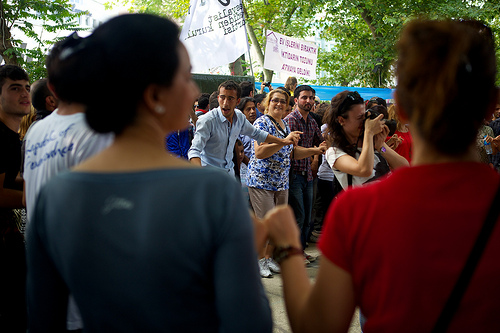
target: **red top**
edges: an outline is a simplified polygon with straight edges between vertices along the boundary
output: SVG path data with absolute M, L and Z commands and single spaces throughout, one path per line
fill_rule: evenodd
M 411 163 L 412 155 L 412 137 L 410 133 L 410 131 L 405 132 L 395 131 L 395 135 L 396 134 L 404 140 L 400 143 L 400 144 L 395 150 L 398 154 L 406 158 L 409 163 Z M 387 137 L 386 142 L 389 138 L 391 137 Z
M 329 209 L 319 246 L 326 258 L 352 275 L 357 302 L 367 320 L 362 332 L 430 332 L 434 325 L 460 273 L 480 230 L 500 180 L 500 176 L 487 165 L 471 162 L 430 165 L 398 169 L 383 181 L 343 192 Z M 498 223 L 457 312 L 447 332 L 500 332 L 500 322 L 497 317 L 500 309 L 500 227 Z

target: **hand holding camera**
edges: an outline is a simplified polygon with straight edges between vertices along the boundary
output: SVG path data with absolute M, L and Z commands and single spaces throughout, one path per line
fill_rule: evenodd
M 381 115 L 382 115 L 382 118 L 381 118 L 384 123 L 389 128 L 389 132 L 388 136 L 392 136 L 395 132 L 397 127 L 397 124 L 395 120 L 382 119 L 384 115 L 372 109 L 368 109 L 365 113 L 365 119 L 375 119 Z
M 383 120 L 384 115 L 382 114 L 376 115 L 374 116 L 367 111 L 365 115 L 364 128 L 365 133 L 373 135 L 375 135 L 383 131 L 384 127 L 385 127 L 385 123 Z

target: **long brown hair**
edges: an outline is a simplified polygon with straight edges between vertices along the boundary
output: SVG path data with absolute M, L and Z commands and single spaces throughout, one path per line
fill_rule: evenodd
M 343 128 L 338 121 L 338 116 L 348 119 L 348 112 L 356 105 L 363 104 L 364 102 L 363 98 L 356 92 L 346 90 L 346 91 L 341 92 L 334 96 L 331 101 L 331 107 L 328 113 L 324 115 L 324 120 L 327 125 L 326 139 L 328 146 L 338 147 L 348 154 L 354 157 L 357 149 L 357 145 L 354 145 L 348 141 Z

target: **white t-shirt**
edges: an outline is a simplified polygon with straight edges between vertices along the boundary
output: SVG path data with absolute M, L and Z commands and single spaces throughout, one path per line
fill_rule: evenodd
M 56 109 L 47 117 L 33 124 L 26 135 L 25 140 L 24 177 L 26 196 L 26 206 L 28 217 L 26 228 L 27 230 L 34 211 L 37 195 L 44 184 L 57 174 L 78 164 L 112 144 L 113 134 L 99 134 L 95 132 L 87 125 L 84 112 L 70 115 L 58 115 Z M 81 329 L 83 325 L 82 319 L 72 295 L 70 294 L 67 317 L 67 330 L 74 330 Z
M 55 175 L 80 163 L 89 157 L 99 152 L 110 145 L 114 136 L 110 134 L 99 134 L 95 132 L 87 125 L 84 112 L 70 115 L 59 115 L 56 110 L 47 117 L 33 124 L 26 135 L 24 166 L 24 177 L 26 189 L 26 207 L 28 216 L 27 229 L 29 225 L 29 221 L 33 213 L 37 195 L 43 185 Z
M 337 159 L 342 156 L 347 154 L 342 149 L 335 147 L 329 147 L 326 152 L 326 158 L 329 164 L 332 168 L 335 176 L 344 190 L 348 187 L 348 174 L 344 173 L 333 167 Z M 353 187 L 362 185 L 371 179 L 377 176 L 377 164 L 382 163 L 388 164 L 385 160 L 381 162 L 381 161 L 375 153 L 374 158 L 374 168 L 371 175 L 367 177 L 352 176 L 352 185 Z M 361 148 L 358 148 L 356 155 L 356 159 L 359 159 L 361 152 Z
M 322 164 L 319 166 L 317 175 L 318 179 L 319 179 L 327 181 L 333 181 L 334 179 L 334 174 L 332 170 L 332 168 L 327 162 L 326 156 L 322 154 Z M 323 124 L 321 127 L 321 131 L 324 137 L 327 128 L 327 124 Z

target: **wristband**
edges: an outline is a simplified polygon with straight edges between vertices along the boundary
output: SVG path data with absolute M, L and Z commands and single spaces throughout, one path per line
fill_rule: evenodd
M 296 255 L 303 255 L 303 250 L 296 247 L 290 246 L 279 246 L 277 247 L 276 247 L 273 253 L 273 258 L 280 266 L 283 261 L 291 256 Z

